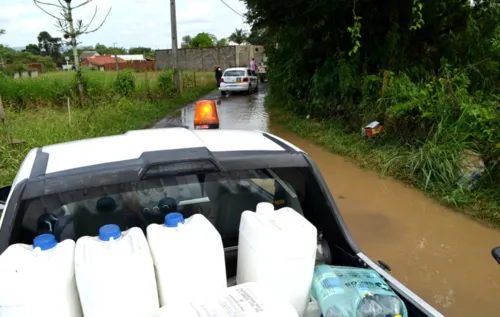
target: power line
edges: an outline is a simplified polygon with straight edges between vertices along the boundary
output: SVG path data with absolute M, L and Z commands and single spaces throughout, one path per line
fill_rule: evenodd
M 224 4 L 231 10 L 238 15 L 244 18 L 244 15 L 241 14 L 234 9 L 230 6 L 223 0 L 219 0 Z

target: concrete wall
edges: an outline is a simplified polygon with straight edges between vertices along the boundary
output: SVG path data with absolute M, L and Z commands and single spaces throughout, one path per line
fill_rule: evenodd
M 178 49 L 178 64 L 180 70 L 212 71 L 218 62 L 223 69 L 231 67 L 247 65 L 248 67 L 251 58 L 255 57 L 257 62 L 263 59 L 264 53 L 264 48 L 260 46 L 241 45 L 243 46 L 234 46 L 203 48 Z M 157 50 L 155 58 L 156 66 L 156 70 L 161 70 L 167 67 L 172 67 L 171 50 Z
M 14 75 L 14 79 L 23 78 L 34 77 L 38 77 L 39 74 L 37 70 L 29 70 L 31 71 L 15 72 Z
M 242 46 L 236 46 L 236 63 L 240 66 L 245 66 L 249 67 L 250 60 L 255 57 L 255 61 L 258 63 L 264 60 L 265 54 L 265 52 L 263 46 L 244 45 Z

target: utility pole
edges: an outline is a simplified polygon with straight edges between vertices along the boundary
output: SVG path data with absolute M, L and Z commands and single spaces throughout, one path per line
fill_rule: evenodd
M 119 72 L 119 68 L 118 57 L 116 51 L 116 44 L 118 43 L 114 42 L 113 44 L 115 56 L 115 61 L 117 74 Z
M 172 64 L 174 71 L 174 82 L 176 90 L 176 91 L 180 91 L 180 85 L 178 68 L 177 49 L 177 36 L 176 17 L 175 0 L 170 0 L 171 25 L 172 48 Z

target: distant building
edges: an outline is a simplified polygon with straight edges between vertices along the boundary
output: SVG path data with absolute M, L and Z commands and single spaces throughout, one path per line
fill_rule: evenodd
M 82 67 L 95 68 L 102 70 L 104 70 L 104 66 L 107 64 L 116 64 L 116 61 L 114 56 L 106 55 L 108 56 L 97 56 L 89 57 L 82 61 L 81 63 Z M 126 63 L 125 59 L 119 58 L 118 59 L 118 63 Z
M 133 55 L 117 55 L 118 57 L 128 62 L 136 62 L 141 61 L 139 62 L 146 61 L 146 60 L 143 54 L 137 54 Z M 113 57 L 116 55 L 112 55 Z
M 90 57 L 94 57 L 99 56 L 101 55 L 97 52 L 95 51 L 83 51 L 80 56 L 80 61 L 82 61 Z

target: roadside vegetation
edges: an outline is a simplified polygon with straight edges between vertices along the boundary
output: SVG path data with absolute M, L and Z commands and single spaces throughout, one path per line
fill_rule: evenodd
M 249 8 L 249 22 L 262 31 L 268 57 L 268 75 L 270 86 L 267 104 L 273 111 L 274 118 L 295 132 L 337 153 L 351 157 L 362 166 L 377 169 L 387 175 L 391 175 L 425 191 L 439 200 L 493 225 L 500 225 L 500 63 L 500 4 L 498 0 L 470 1 L 453 0 L 355 1 L 318 1 L 313 4 L 302 0 L 269 3 L 263 0 L 245 0 Z M 480 154 L 487 170 L 472 184 L 463 174 L 465 150 Z M 380 121 L 387 134 L 376 138 L 361 137 L 361 128 L 373 121 Z
M 25 141 L 20 144 L 8 144 L 4 125 L 0 125 L 0 187 L 11 183 L 24 157 L 31 148 L 62 142 L 123 133 L 129 130 L 144 128 L 152 122 L 161 118 L 214 89 L 215 81 L 210 73 L 181 73 L 181 92 L 175 92 L 173 80 L 173 71 L 149 72 L 146 79 L 146 74 L 124 70 L 117 76 L 116 72 L 84 71 L 83 76 L 86 93 L 86 101 L 84 106 L 79 105 L 79 99 L 74 72 L 48 73 L 36 78 L 24 78 L 20 79 L 0 78 L 0 91 L 11 137 L 15 141 Z M 70 111 L 68 111 L 68 97 L 70 102 Z
M 143 128 L 216 88 L 212 73 L 188 72 L 180 72 L 180 88 L 174 84 L 174 71 L 170 69 L 159 72 L 140 73 L 129 69 L 117 72 L 106 72 L 87 70 L 81 70 L 79 57 L 81 52 L 77 46 L 80 36 L 98 31 L 102 27 L 111 11 L 111 7 L 98 25 L 90 28 L 96 14 L 87 23 L 73 17 L 73 10 L 89 4 L 92 0 L 85 1 L 80 4 L 75 4 L 70 1 L 49 3 L 34 0 L 34 4 L 45 13 L 52 17 L 62 37 L 54 37 L 44 30 L 37 36 L 38 44 L 28 44 L 22 52 L 0 45 L 0 138 L 0 187 L 11 183 L 23 159 L 30 149 L 56 143 L 123 133 L 130 130 Z M 96 44 L 94 49 L 101 54 L 143 54 L 149 58 L 154 54 L 151 48 L 139 47 L 125 49 Z M 41 63 L 44 70 L 40 77 L 14 79 L 14 73 L 27 71 L 30 63 Z M 76 72 L 48 72 L 71 61 Z M 60 9 L 60 15 L 54 15 L 43 8 L 48 6 Z M 0 36 L 7 32 L 0 28 Z

